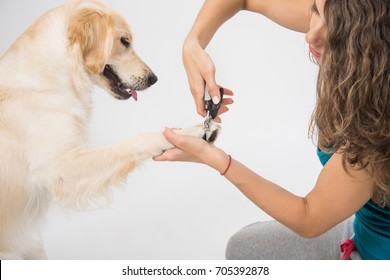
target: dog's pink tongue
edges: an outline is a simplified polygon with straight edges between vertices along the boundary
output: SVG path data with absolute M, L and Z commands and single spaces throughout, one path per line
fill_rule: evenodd
M 138 99 L 137 92 L 134 90 L 132 90 L 131 93 L 131 95 L 134 99 L 136 102 Z

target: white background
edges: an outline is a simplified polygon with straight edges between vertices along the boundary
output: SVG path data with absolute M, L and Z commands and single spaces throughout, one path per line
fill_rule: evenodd
M 230 236 L 245 225 L 258 221 L 272 219 L 238 191 L 234 186 L 216 172 L 206 166 L 189 163 L 156 162 L 149 160 L 128 176 L 127 186 L 114 190 L 113 203 L 109 208 L 85 213 L 69 211 L 55 205 L 51 206 L 44 232 L 44 238 L 49 259 L 224 259 L 225 247 Z M 308 135 L 308 124 L 315 100 L 315 82 L 318 68 L 309 60 L 307 45 L 302 34 L 287 30 L 257 14 L 246 12 L 240 12 L 220 29 L 207 49 L 217 68 L 217 82 L 235 92 L 235 103 L 223 118 L 223 131 L 216 144 L 253 170 L 298 195 L 305 195 L 313 187 L 321 167 L 315 153 L 315 147 Z M 202 4 L 203 0 L 133 0 L 127 1 L 105 0 L 128 20 L 134 34 L 136 51 L 158 76 L 159 82 L 145 92 L 139 92 L 139 100 L 117 101 L 96 87 L 93 94 L 95 105 L 90 127 L 91 146 L 98 146 L 116 142 L 144 132 L 159 131 L 162 126 L 185 127 L 202 122 L 202 118 L 196 114 L 195 106 L 190 92 L 181 58 L 182 43 L 192 24 Z M 0 53 L 4 53 L 14 40 L 40 15 L 50 8 L 64 2 L 59 0 L 40 0 L 30 1 L 0 0 Z

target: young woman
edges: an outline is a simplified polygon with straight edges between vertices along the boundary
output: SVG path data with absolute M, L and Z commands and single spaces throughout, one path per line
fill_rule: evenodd
M 259 207 L 274 218 L 275 222 L 258 223 L 244 228 L 231 238 L 227 250 L 227 258 L 244 258 L 284 259 L 288 258 L 311 259 L 329 259 L 338 257 L 340 243 L 354 233 L 354 237 L 341 247 L 347 254 L 356 245 L 355 255 L 364 259 L 390 259 L 390 40 L 390 2 L 386 0 L 230 0 L 206 0 L 184 44 L 183 56 L 190 86 L 199 114 L 204 115 L 203 98 L 204 80 L 216 103 L 220 101 L 218 87 L 215 81 L 215 69 L 211 59 L 204 50 L 218 28 L 228 19 L 243 9 L 259 13 L 288 28 L 306 33 L 306 38 L 311 54 L 320 66 L 317 85 L 317 102 L 312 118 L 311 132 L 318 142 L 318 153 L 324 166 L 313 189 L 304 197 L 299 197 L 258 175 L 217 147 L 193 137 L 178 135 L 168 128 L 163 131 L 164 136 L 177 147 L 154 159 L 160 161 L 191 161 L 207 164 L 222 174 Z M 221 113 L 225 112 L 232 99 L 228 98 L 223 101 Z

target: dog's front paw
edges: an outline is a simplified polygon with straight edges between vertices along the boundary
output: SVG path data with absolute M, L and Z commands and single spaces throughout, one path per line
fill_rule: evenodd
M 209 143 L 214 143 L 214 142 L 219 134 L 221 129 L 220 125 L 214 122 L 210 122 L 209 129 L 206 129 L 203 124 L 198 125 L 190 128 L 180 129 L 175 131 L 176 133 L 185 135 L 189 135 L 197 137 L 202 138 Z
M 204 133 L 204 134 L 202 138 L 209 143 L 214 143 L 220 133 L 221 127 L 220 125 L 214 122 L 211 122 L 209 125 L 209 129 L 204 128 L 204 126 L 203 125 Z
M 137 139 L 139 146 L 143 147 L 140 153 L 143 156 L 139 156 L 143 159 L 152 157 L 157 156 L 161 154 L 165 151 L 169 149 L 174 148 L 174 145 L 166 140 L 161 133 L 156 134 L 151 134 Z M 198 125 L 193 127 L 180 129 L 173 129 L 175 133 L 182 135 L 187 135 L 192 136 L 203 139 L 209 143 L 213 143 L 216 139 L 221 129 L 219 124 L 211 122 L 209 128 L 210 129 L 206 129 L 203 124 Z

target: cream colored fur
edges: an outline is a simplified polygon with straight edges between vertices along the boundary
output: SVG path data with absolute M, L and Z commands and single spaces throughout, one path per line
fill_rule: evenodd
M 104 4 L 94 1 L 77 1 L 73 0 L 48 12 L 37 20 L 31 27 L 26 30 L 0 59 L 0 259 L 40 259 L 46 257 L 41 236 L 41 227 L 49 205 L 52 200 L 59 201 L 74 208 L 83 209 L 105 200 L 111 187 L 125 182 L 128 174 L 139 162 L 157 155 L 172 147 L 160 133 L 141 135 L 113 145 L 92 149 L 88 148 L 87 137 L 87 127 L 92 107 L 91 92 L 93 86 L 98 85 L 117 98 L 121 98 L 112 88 L 109 80 L 103 74 L 106 64 L 110 66 L 131 91 L 145 89 L 156 81 L 150 82 L 155 76 L 136 54 L 131 46 L 132 36 L 129 27 L 122 17 Z M 180 131 L 180 132 L 201 137 L 205 134 L 202 125 Z

